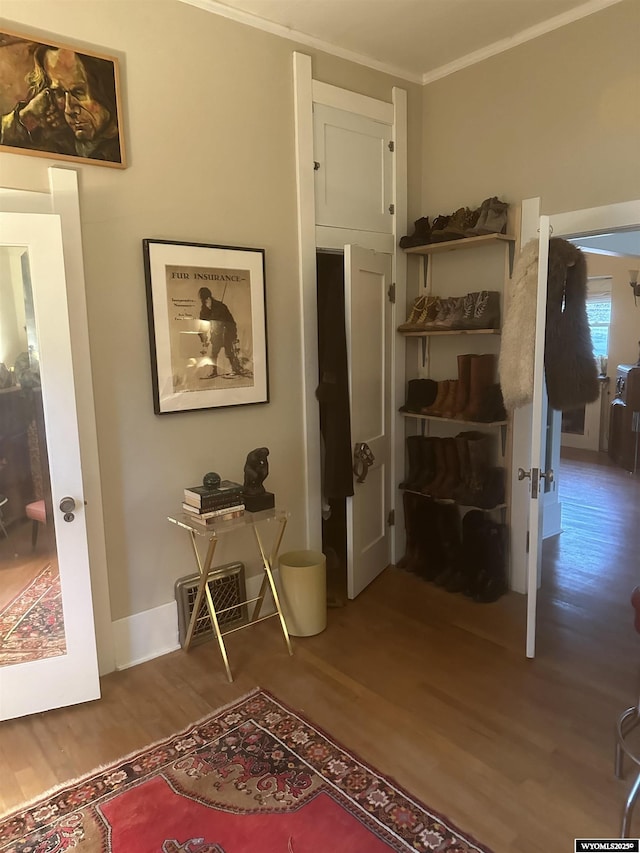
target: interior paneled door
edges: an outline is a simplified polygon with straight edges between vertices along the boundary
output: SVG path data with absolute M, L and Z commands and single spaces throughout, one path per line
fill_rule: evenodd
M 3 390 L 2 395 L 19 398 L 31 431 L 22 493 L 14 492 L 13 519 L 3 537 L 3 569 L 0 573 L 0 590 L 16 560 L 27 569 L 33 562 L 36 574 L 19 596 L 3 607 L 0 619 L 3 633 L 0 637 L 0 719 L 7 719 L 98 698 L 100 694 L 90 580 L 83 491 L 60 219 L 58 215 L 0 213 L 0 255 L 2 259 L 0 360 L 10 360 L 22 349 L 22 368 L 17 375 L 18 383 Z M 32 521 L 21 502 L 41 503 L 40 521 Z M 31 524 L 41 530 L 34 546 L 30 537 Z M 40 638 L 36 644 L 20 641 L 33 632 Z M 59 628 L 54 643 L 52 626 Z M 7 466 L 16 460 L 5 459 Z
M 535 655 L 537 596 L 541 575 L 541 564 L 543 533 L 543 511 L 544 479 L 552 474 L 545 469 L 546 445 L 546 388 L 544 378 L 544 348 L 546 325 L 547 277 L 550 228 L 548 216 L 541 216 L 539 226 L 538 288 L 536 312 L 536 324 L 531 444 L 530 453 L 530 469 L 519 469 L 519 476 L 529 487 L 529 548 L 527 562 L 527 611 L 526 656 L 532 659 Z
M 371 466 L 361 462 L 358 468 L 362 481 L 354 484 L 355 495 L 347 500 L 347 562 L 348 596 L 353 599 L 390 564 L 389 514 L 391 503 L 390 463 L 391 459 L 391 304 L 389 298 L 391 271 L 391 256 L 347 244 L 345 248 L 345 298 L 352 446 L 366 443 L 373 457 Z
M 392 126 L 352 112 L 314 103 L 314 155 L 316 166 L 314 174 L 316 225 L 392 234 L 393 224 L 391 209 L 393 197 L 393 155 L 391 149 Z

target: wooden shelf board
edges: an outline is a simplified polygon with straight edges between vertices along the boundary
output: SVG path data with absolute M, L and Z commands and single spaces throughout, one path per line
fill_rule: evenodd
M 431 243 L 420 246 L 411 247 L 404 250 L 406 254 L 426 255 L 435 254 L 451 251 L 476 248 L 483 245 L 487 245 L 502 242 L 515 242 L 516 238 L 512 235 L 500 234 L 490 234 L 479 236 L 439 242 Z
M 445 331 L 441 330 L 437 331 L 436 330 L 432 331 L 427 330 L 419 331 L 410 331 L 398 330 L 401 335 L 408 337 L 421 337 L 463 335 L 501 335 L 501 329 L 469 329 L 467 330 L 449 330 Z
M 408 412 L 400 412 L 401 415 L 407 418 L 415 418 L 421 420 L 433 421 L 443 423 L 458 423 L 477 426 L 492 427 L 509 425 L 507 420 L 489 422 L 479 422 L 453 418 L 448 418 L 431 415 L 426 415 Z

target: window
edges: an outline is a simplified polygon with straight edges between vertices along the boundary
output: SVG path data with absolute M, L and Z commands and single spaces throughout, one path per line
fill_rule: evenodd
M 609 333 L 611 318 L 611 292 L 612 278 L 608 276 L 599 276 L 597 277 L 589 277 L 588 284 L 586 307 L 594 351 L 594 355 L 602 368 L 601 359 L 606 359 L 608 355 Z

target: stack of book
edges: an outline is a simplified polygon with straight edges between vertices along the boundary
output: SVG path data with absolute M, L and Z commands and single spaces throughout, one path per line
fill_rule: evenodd
M 222 480 L 218 487 L 212 489 L 201 485 L 185 488 L 182 507 L 185 517 L 191 522 L 205 526 L 212 526 L 218 522 L 240 517 L 244 513 L 243 488 L 241 484 L 228 480 Z

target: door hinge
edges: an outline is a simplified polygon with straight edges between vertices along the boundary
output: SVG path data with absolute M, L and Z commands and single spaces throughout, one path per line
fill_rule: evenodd
M 530 535 L 529 531 L 527 531 L 526 536 L 526 553 L 529 553 L 530 547 Z
M 389 512 L 387 522 L 388 526 L 394 526 L 395 524 L 395 510 L 393 509 Z
M 388 146 L 389 151 L 392 153 L 395 151 L 395 145 L 394 141 L 389 141 Z
M 395 212 L 395 206 L 394 204 L 390 204 L 388 210 L 391 215 L 393 215 Z
M 391 283 L 388 289 L 388 299 L 391 304 L 395 304 L 396 298 L 396 287 L 395 283 Z

